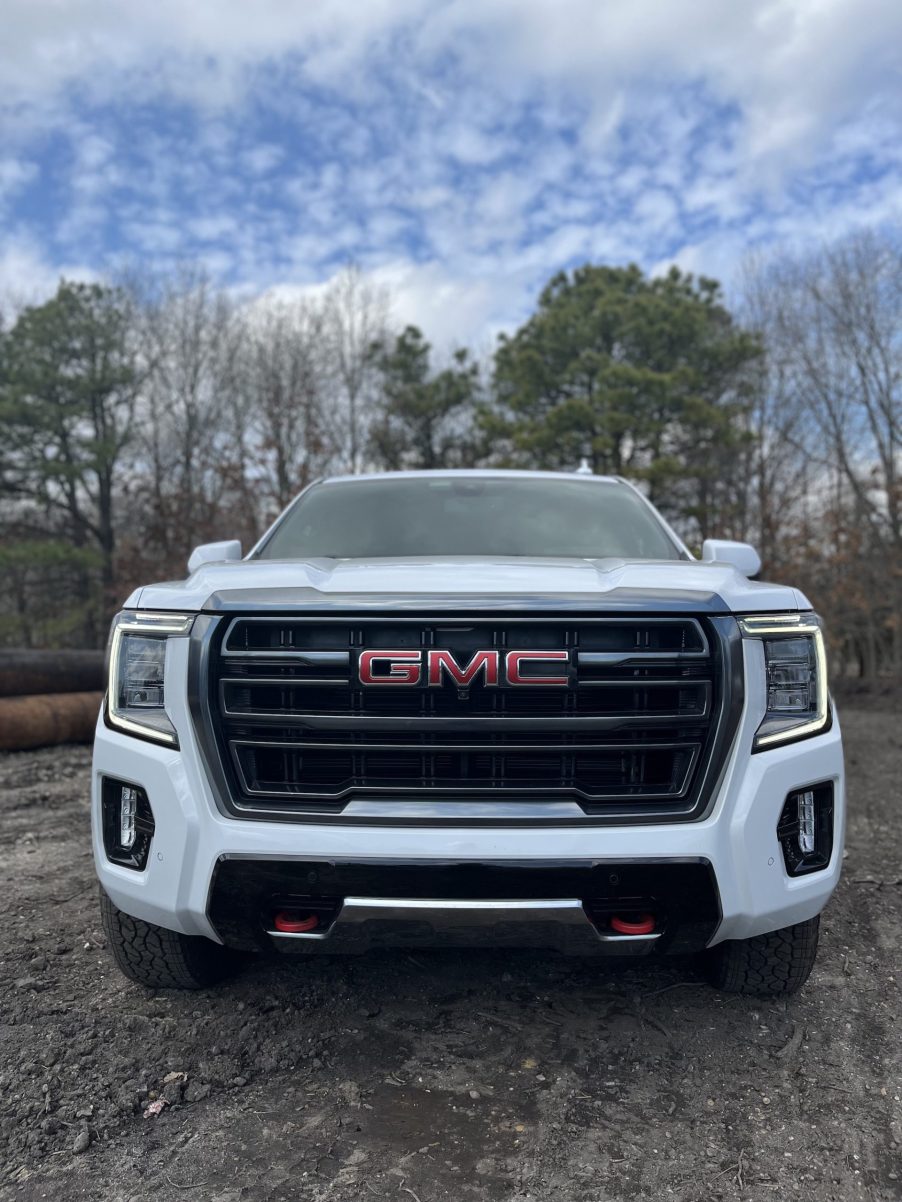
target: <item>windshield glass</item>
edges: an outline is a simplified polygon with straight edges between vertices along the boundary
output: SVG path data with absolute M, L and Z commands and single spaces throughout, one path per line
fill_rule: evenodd
M 326 482 L 313 487 L 288 511 L 258 555 L 262 559 L 278 559 L 467 556 L 509 556 L 650 559 L 680 559 L 680 553 L 650 509 L 629 487 L 615 482 L 515 477 L 409 477 Z

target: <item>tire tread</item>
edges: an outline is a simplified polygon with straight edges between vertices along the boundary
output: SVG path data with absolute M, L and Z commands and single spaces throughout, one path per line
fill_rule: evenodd
M 128 978 L 149 988 L 193 990 L 205 988 L 219 981 L 229 971 L 229 955 L 225 948 L 202 937 L 187 936 L 127 915 L 116 907 L 106 893 L 101 890 L 100 901 L 103 927 L 118 968 Z
M 820 918 L 816 916 L 810 920 L 745 940 L 726 941 L 711 950 L 709 964 L 712 983 L 722 991 L 755 996 L 789 995 L 797 992 L 807 980 L 815 963 L 818 945 Z

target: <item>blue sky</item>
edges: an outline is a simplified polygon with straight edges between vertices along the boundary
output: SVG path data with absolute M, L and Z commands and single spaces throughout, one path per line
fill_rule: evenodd
M 639 263 L 653 271 L 671 262 L 720 277 L 733 288 L 749 251 L 806 247 L 866 225 L 899 225 L 902 207 L 902 5 L 885 0 L 314 0 L 158 0 L 152 5 L 96 0 L 5 0 L 0 48 L 0 296 L 32 301 L 51 291 L 60 273 L 84 277 L 198 260 L 240 295 L 291 294 L 319 286 L 351 259 L 391 292 L 397 318 L 418 322 L 440 346 L 463 340 L 483 348 L 528 312 L 540 287 L 555 270 L 589 260 Z

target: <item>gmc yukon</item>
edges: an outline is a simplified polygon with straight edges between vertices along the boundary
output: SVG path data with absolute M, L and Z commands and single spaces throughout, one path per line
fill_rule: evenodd
M 97 726 L 92 783 L 93 841 L 105 928 L 117 963 L 128 977 L 152 987 L 202 988 L 224 975 L 237 952 L 328 953 L 385 945 L 528 946 L 582 955 L 701 955 L 714 984 L 739 993 L 790 993 L 803 985 L 815 961 L 820 913 L 837 885 L 842 856 L 844 780 L 839 726 L 828 695 L 823 635 L 808 600 L 793 587 L 758 582 L 759 558 L 748 544 L 707 540 L 699 561 L 640 492 L 621 478 L 514 471 L 438 471 L 324 479 L 304 490 L 244 559 L 235 541 L 201 546 L 191 555 L 188 579 L 137 589 L 112 625 L 107 698 Z

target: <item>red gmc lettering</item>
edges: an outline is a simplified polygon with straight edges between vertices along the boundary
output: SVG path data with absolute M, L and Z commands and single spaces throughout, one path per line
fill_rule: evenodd
M 428 682 L 430 686 L 440 686 L 442 682 L 442 671 L 446 670 L 454 682 L 460 687 L 469 686 L 481 670 L 484 674 L 483 683 L 487 686 L 497 686 L 499 673 L 499 652 L 489 650 L 477 651 L 464 669 L 460 667 L 449 650 L 430 650 L 427 657 L 428 667 Z
M 567 676 L 554 676 L 544 677 L 531 675 L 526 677 L 521 676 L 521 666 L 528 662 L 568 662 L 570 653 L 565 650 L 553 650 L 551 651 L 509 651 L 506 657 L 506 669 L 508 682 L 513 685 L 559 686 L 566 687 L 569 681 Z
M 362 684 L 369 685 L 418 685 L 420 678 L 421 652 L 416 650 L 384 651 L 365 650 L 360 653 L 359 662 L 359 677 Z M 381 662 L 387 662 L 389 666 L 388 670 L 377 674 L 374 670 L 375 665 Z
M 426 652 L 427 683 L 431 687 L 441 687 L 444 672 L 457 687 L 469 687 L 482 672 L 485 687 L 497 687 L 499 682 L 501 654 L 496 650 L 477 650 L 465 666 L 459 664 L 451 651 L 444 649 L 431 649 Z M 360 653 L 358 669 L 360 682 L 365 685 L 389 685 L 416 686 L 420 684 L 423 664 L 423 652 L 419 650 L 365 650 Z M 507 652 L 505 659 L 507 683 L 512 686 L 541 686 L 568 687 L 568 675 L 558 676 L 524 675 L 522 669 L 527 663 L 569 663 L 569 653 L 565 650 L 523 650 Z

